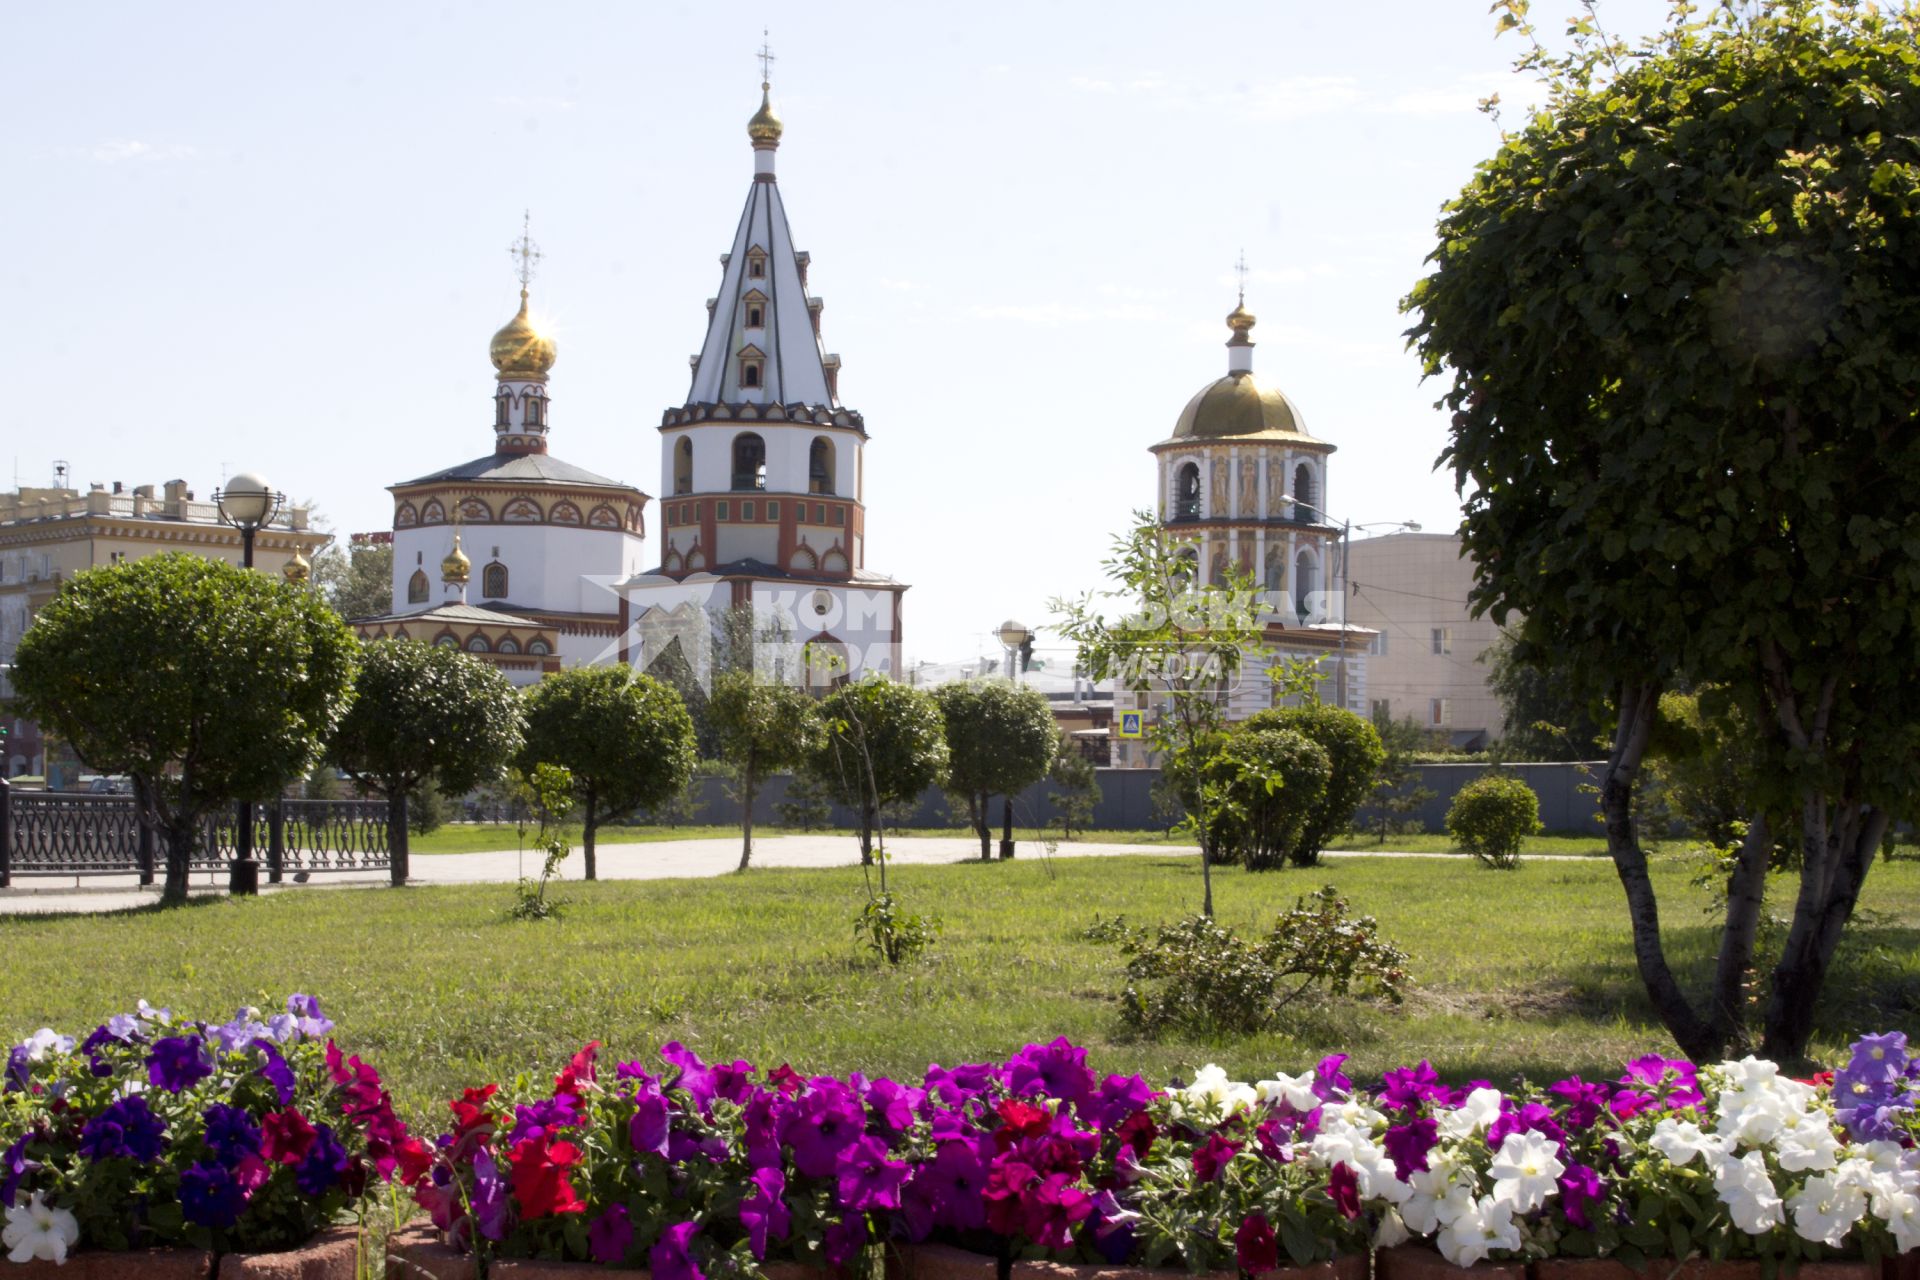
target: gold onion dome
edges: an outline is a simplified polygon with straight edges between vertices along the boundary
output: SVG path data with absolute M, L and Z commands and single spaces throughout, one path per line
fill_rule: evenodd
M 1236 335 L 1246 335 L 1256 323 L 1256 317 L 1244 307 L 1243 300 L 1236 307 L 1226 318 L 1226 322 Z
M 311 563 L 300 550 L 296 549 L 292 558 L 283 566 L 282 573 L 287 582 L 297 584 L 309 581 L 311 574 Z
M 455 532 L 453 549 L 441 562 L 443 581 L 450 584 L 461 584 L 467 582 L 470 576 L 471 560 L 461 549 L 459 535 Z
M 545 378 L 557 358 L 556 346 L 552 339 L 538 332 L 530 321 L 527 289 L 522 288 L 520 309 L 513 319 L 494 334 L 490 344 L 490 358 L 502 377 L 527 378 Z
M 1242 367 L 1202 388 L 1186 405 L 1174 427 L 1173 438 L 1217 439 L 1259 437 L 1288 437 L 1310 439 L 1298 410 L 1278 388 L 1260 386 L 1250 370 Z M 1248 333 L 1256 318 L 1241 304 L 1225 319 L 1233 334 L 1228 343 L 1229 349 L 1251 347 Z
M 772 108 L 770 102 L 770 83 L 763 82 L 763 99 L 759 109 L 749 120 L 747 128 L 750 139 L 756 146 L 763 144 L 777 146 L 783 133 L 783 124 Z

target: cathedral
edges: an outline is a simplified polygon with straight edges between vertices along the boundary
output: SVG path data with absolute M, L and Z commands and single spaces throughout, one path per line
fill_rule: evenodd
M 783 131 L 763 81 L 761 106 L 748 123 L 754 175 L 708 319 L 684 403 L 666 411 L 660 424 L 659 540 L 654 556 L 643 551 L 646 492 L 555 457 L 548 449 L 555 344 L 529 316 L 529 283 L 538 252 L 525 234 L 517 245 L 521 308 L 489 344 L 495 376 L 492 453 L 392 486 L 394 562 L 391 612 L 354 622 L 363 639 L 408 637 L 463 649 L 527 685 L 564 666 L 620 662 L 647 669 L 676 651 L 696 679 L 704 677 L 719 645 L 751 641 L 755 667 L 767 678 L 821 684 L 899 671 L 903 584 L 867 569 L 864 494 L 865 421 L 838 398 L 839 356 L 826 353 L 820 336 L 821 300 L 807 292 L 810 255 L 794 247 L 773 164 Z

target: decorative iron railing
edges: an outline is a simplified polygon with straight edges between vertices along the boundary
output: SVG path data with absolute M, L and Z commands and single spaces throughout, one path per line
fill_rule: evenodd
M 133 797 L 19 790 L 0 780 L 0 889 L 9 885 L 14 876 L 138 874 L 142 884 L 151 884 L 165 855 L 156 836 L 141 823 Z M 380 870 L 390 867 L 387 802 L 362 800 L 283 800 L 255 805 L 254 849 L 271 884 L 291 874 Z M 204 820 L 190 865 L 197 872 L 225 868 L 235 855 L 237 822 L 235 806 L 225 806 Z

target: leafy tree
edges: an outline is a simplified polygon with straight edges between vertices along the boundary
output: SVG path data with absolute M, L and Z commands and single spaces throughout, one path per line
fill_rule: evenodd
M 800 688 L 761 681 L 749 667 L 722 673 L 715 678 L 708 709 L 720 751 L 737 772 L 737 788 L 742 817 L 742 850 L 738 870 L 747 870 L 752 852 L 753 808 L 761 785 L 767 774 L 797 767 L 819 748 L 820 729 L 813 700 Z
M 948 756 L 939 706 L 929 693 L 876 677 L 845 685 L 821 701 L 819 710 L 823 731 L 820 745 L 807 764 L 810 770 L 825 783 L 835 799 L 860 814 L 860 843 L 863 866 L 873 863 L 873 837 L 883 804 L 914 798 L 943 777 Z
M 391 612 L 393 599 L 393 548 L 389 545 L 379 545 L 356 536 L 344 551 L 336 543 L 316 556 L 312 568 L 313 583 L 330 606 L 344 618 L 362 618 L 383 615 Z
M 1239 863 L 1251 870 L 1270 870 L 1282 866 L 1299 843 L 1303 828 L 1323 800 L 1334 770 L 1328 753 L 1305 735 L 1290 729 L 1255 726 L 1250 719 L 1244 726 L 1206 740 L 1212 748 L 1194 777 L 1195 791 L 1210 794 L 1216 810 L 1212 831 L 1218 861 Z
M 783 799 L 774 806 L 777 818 L 781 826 L 810 832 L 817 827 L 825 827 L 831 819 L 830 796 L 827 787 L 821 780 L 802 770 L 790 777 Z
M 1517 777 L 1498 771 L 1488 773 L 1464 785 L 1452 799 L 1445 821 L 1448 834 L 1463 849 L 1479 858 L 1483 865 L 1497 869 L 1516 869 L 1524 841 L 1541 831 L 1536 793 Z
M 1383 746 L 1383 759 L 1376 773 L 1371 802 L 1374 813 L 1365 825 L 1379 836 L 1378 843 L 1383 846 L 1390 835 L 1400 834 L 1417 825 L 1410 816 L 1439 794 L 1433 789 L 1420 785 L 1417 757 L 1427 744 L 1427 731 L 1410 715 L 1396 721 L 1380 715 L 1373 724 Z
M 184 902 L 191 859 L 203 815 L 231 802 L 272 796 L 309 770 L 348 702 L 358 644 L 342 622 L 310 593 L 289 587 L 275 577 L 180 553 L 166 553 L 79 573 L 41 610 L 18 644 L 11 674 L 20 708 L 65 742 L 91 770 L 131 778 L 141 819 L 165 843 L 164 902 Z
M 1316 701 L 1302 706 L 1277 708 L 1252 714 L 1243 725 L 1246 730 L 1283 729 L 1299 733 L 1327 753 L 1331 772 L 1321 798 L 1305 812 L 1297 842 L 1287 853 L 1288 861 L 1299 867 L 1318 865 L 1321 851 L 1336 835 L 1346 831 L 1356 811 L 1371 791 L 1386 752 L 1376 729 L 1366 720 L 1345 709 Z
M 524 692 L 526 729 L 519 760 L 530 774 L 536 764 L 558 765 L 569 773 L 574 795 L 582 809 L 584 879 L 597 879 L 596 832 L 603 821 L 660 803 L 681 789 L 692 772 L 696 756 L 693 724 L 677 692 L 666 684 L 623 665 L 570 668 L 550 675 Z
M 1201 587 L 1192 543 L 1169 536 L 1150 511 L 1135 511 L 1133 528 L 1115 538 L 1104 568 L 1115 589 L 1073 599 L 1055 598 L 1049 606 L 1062 620 L 1054 630 L 1077 647 L 1079 664 L 1094 681 L 1113 679 L 1116 689 L 1149 696 L 1161 713 L 1148 718 L 1145 738 L 1169 771 L 1223 722 L 1223 691 L 1237 680 L 1248 657 L 1261 648 L 1260 599 L 1249 576 L 1231 565 L 1224 583 Z M 1202 850 L 1203 914 L 1211 918 L 1213 908 L 1210 827 L 1212 800 L 1203 785 L 1184 798 Z M 1106 606 L 1127 610 L 1110 619 Z
M 1518 660 L 1514 635 L 1503 631 L 1499 639 L 1482 653 L 1480 660 L 1488 666 L 1487 684 L 1501 704 L 1505 726 L 1500 743 L 1502 755 L 1511 760 L 1580 761 L 1595 759 L 1607 735 L 1596 721 L 1581 691 L 1587 684 L 1557 663 L 1544 666 Z
M 523 725 L 520 701 L 502 673 L 454 648 L 393 639 L 367 645 L 355 683 L 355 700 L 331 737 L 328 758 L 362 785 L 386 795 L 390 804 L 389 838 L 392 884 L 404 885 L 409 871 L 407 797 L 430 779 L 444 791 L 461 795 L 498 777 L 522 745 Z
M 976 680 L 947 683 L 933 691 L 943 722 L 948 753 L 947 788 L 965 799 L 970 825 L 978 836 L 982 861 L 990 857 L 990 800 L 995 793 L 1008 798 L 1046 777 L 1060 735 L 1049 702 L 1038 689 L 1001 680 Z
M 1584 697 L 1611 705 L 1611 746 L 1601 794 L 1610 850 L 1627 898 L 1639 971 L 1657 1011 L 1685 1054 L 1706 1061 L 1748 1041 L 1742 1016 L 1776 811 L 1796 814 L 1801 852 L 1799 896 L 1764 1006 L 1762 1052 L 1789 1061 L 1804 1052 L 1832 959 L 1893 813 L 1909 807 L 1920 772 L 1920 556 L 1920 363 L 1920 295 L 1912 266 L 1920 257 L 1920 71 L 1913 56 L 1920 15 L 1812 0 L 1715 7 L 1704 21 L 1678 5 L 1668 30 L 1636 50 L 1580 24 L 1573 53 L 1525 57 L 1549 82 L 1549 103 L 1506 140 L 1444 212 L 1429 275 L 1412 290 L 1413 337 L 1454 416 L 1446 460 L 1466 496 L 1464 538 L 1476 565 L 1475 607 L 1502 621 L 1519 613 L 1517 659 L 1584 673 Z M 1710 989 L 1702 998 L 1685 991 L 1669 964 L 1632 800 L 1664 692 L 1679 676 L 1720 687 L 1764 735 Z M 1504 23 L 1530 32 L 1520 0 L 1503 0 Z
M 1076 829 L 1084 832 L 1092 823 L 1098 797 L 1097 772 L 1093 761 L 1084 754 L 1065 733 L 1061 733 L 1048 774 L 1053 806 L 1066 838 L 1072 840 Z
M 719 754 L 719 744 L 709 712 L 709 697 L 707 687 L 683 648 L 681 638 L 675 637 L 647 667 L 646 673 L 649 677 L 667 685 L 679 696 L 695 730 L 697 756 L 702 759 L 711 759 Z
M 1162 829 L 1164 834 L 1171 836 L 1173 830 L 1187 819 L 1187 813 L 1182 799 L 1178 780 L 1163 770 L 1149 787 L 1150 821 L 1153 825 Z

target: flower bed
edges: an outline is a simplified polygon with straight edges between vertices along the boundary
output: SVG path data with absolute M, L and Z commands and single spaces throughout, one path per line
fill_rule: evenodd
M 122 1261 L 138 1250 L 140 1273 L 352 1277 L 358 1233 L 322 1234 L 354 1213 L 370 1185 L 398 1176 L 415 1179 L 427 1168 L 428 1149 L 406 1133 L 374 1068 L 339 1051 L 317 999 L 295 994 L 280 1014 L 246 1009 L 224 1024 L 189 1021 L 141 1002 L 136 1011 L 109 1018 L 81 1041 L 44 1029 L 10 1051 L 0 1083 L 0 1207 L 5 1209 L 4 1248 L 10 1263 L 61 1266 L 78 1257 L 87 1274 L 132 1274 Z

